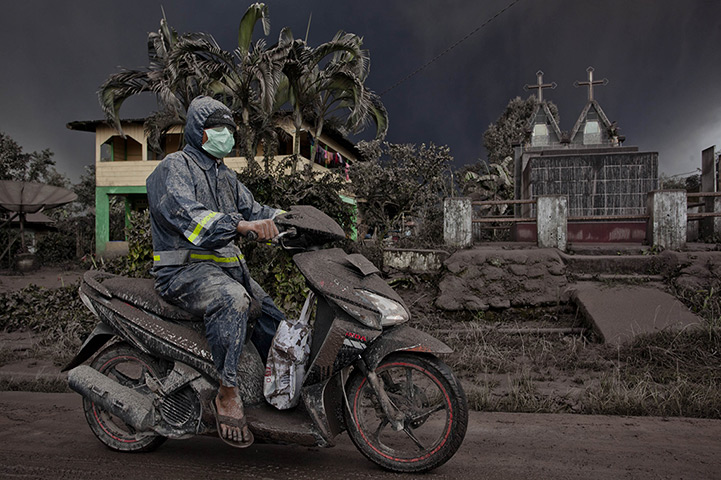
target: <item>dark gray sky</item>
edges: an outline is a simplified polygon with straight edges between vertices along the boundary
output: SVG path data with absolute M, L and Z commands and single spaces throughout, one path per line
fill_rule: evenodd
M 669 174 L 689 173 L 700 166 L 700 150 L 715 144 L 721 149 L 721 0 L 523 0 L 416 76 L 382 96 L 390 116 L 389 142 L 448 144 L 458 166 L 486 157 L 481 134 L 502 112 L 509 99 L 530 94 L 522 89 L 526 83 L 535 83 L 537 69 L 545 72 L 544 80 L 559 85 L 543 94 L 559 106 L 562 130 L 571 130 L 587 99 L 586 88 L 573 88 L 574 81 L 586 80 L 586 67 L 594 66 L 596 79 L 609 78 L 609 85 L 595 89 L 595 96 L 610 119 L 617 121 L 628 144 L 659 153 L 660 171 Z M 55 153 L 58 169 L 77 182 L 84 166 L 93 163 L 94 141 L 92 134 L 66 130 L 67 121 L 102 119 L 96 96 L 98 86 L 119 67 L 138 68 L 147 66 L 146 46 L 147 32 L 158 30 L 162 3 L 170 25 L 180 33 L 195 31 L 210 32 L 227 51 L 235 48 L 238 24 L 249 3 L 238 1 L 148 0 L 60 0 L 4 2 L 0 14 L 0 130 L 12 136 L 27 152 L 49 148 Z M 361 2 L 270 0 L 271 33 L 267 43 L 275 43 L 281 27 L 290 26 L 296 37 L 303 37 L 312 12 L 309 41 L 313 46 L 328 40 L 340 29 L 362 35 L 371 57 L 371 73 L 366 84 L 379 94 L 479 26 L 512 0 L 366 0 Z M 130 100 L 121 111 L 123 117 L 144 116 L 154 101 Z

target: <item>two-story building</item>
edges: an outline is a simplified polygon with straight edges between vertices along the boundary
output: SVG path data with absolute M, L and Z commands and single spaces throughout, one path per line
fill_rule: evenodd
M 165 156 L 181 148 L 183 135 L 181 125 L 168 132 L 162 142 L 163 154 L 159 155 L 148 147 L 148 138 L 143 127 L 144 119 L 130 119 L 121 121 L 124 137 L 105 121 L 76 121 L 67 124 L 68 129 L 95 133 L 96 215 L 96 253 L 103 255 L 113 255 L 125 253 L 128 247 L 125 238 L 110 238 L 110 198 L 116 196 L 123 198 L 126 213 L 147 207 L 146 179 Z M 300 131 L 300 157 L 298 167 L 299 172 L 309 163 L 315 171 L 333 170 L 347 178 L 347 170 L 351 164 L 359 160 L 361 156 L 353 143 L 335 131 L 326 128 L 318 139 L 312 138 L 307 128 Z M 279 122 L 278 127 L 288 134 L 281 136 L 278 154 L 272 158 L 272 162 L 279 162 L 292 155 L 296 132 L 289 118 Z M 225 165 L 239 172 L 248 166 L 244 156 L 225 157 Z M 262 163 L 265 158 L 259 146 L 255 159 Z M 341 195 L 344 200 L 354 204 L 352 199 Z

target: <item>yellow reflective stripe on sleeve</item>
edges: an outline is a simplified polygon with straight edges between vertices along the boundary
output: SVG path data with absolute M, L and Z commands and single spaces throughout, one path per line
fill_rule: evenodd
M 218 214 L 218 212 L 211 212 L 199 222 L 196 226 L 194 230 L 188 237 L 189 241 L 194 243 L 194 241 L 198 236 L 201 232 L 203 228 L 207 223 L 207 222 Z
M 211 260 L 220 263 L 230 263 L 238 261 L 244 258 L 243 255 L 236 256 L 230 257 L 219 257 L 215 255 L 211 254 L 203 254 L 191 253 L 190 256 L 191 259 L 200 260 Z

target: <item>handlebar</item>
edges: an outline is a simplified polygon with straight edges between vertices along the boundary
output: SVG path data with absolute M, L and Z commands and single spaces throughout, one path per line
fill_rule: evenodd
M 278 243 L 280 239 L 286 236 L 293 237 L 298 233 L 295 228 L 289 228 L 281 232 L 277 236 L 270 241 L 273 243 Z M 245 236 L 246 240 L 255 242 L 258 238 L 257 232 L 250 230 Z

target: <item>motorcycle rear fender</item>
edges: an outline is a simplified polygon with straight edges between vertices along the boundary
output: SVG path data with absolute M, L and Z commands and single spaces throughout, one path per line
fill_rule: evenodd
M 380 363 L 385 357 L 394 352 L 414 352 L 438 355 L 452 353 L 453 350 L 446 344 L 426 333 L 406 325 L 399 325 L 383 332 L 362 355 L 366 365 L 369 370 L 375 370 Z
M 105 322 L 99 322 L 93 331 L 87 338 L 76 355 L 61 371 L 62 373 L 82 364 L 94 354 L 113 337 L 117 334 Z

